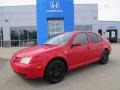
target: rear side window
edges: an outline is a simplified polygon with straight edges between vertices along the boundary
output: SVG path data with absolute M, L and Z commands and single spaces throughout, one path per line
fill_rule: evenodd
M 98 39 L 98 36 L 96 34 L 92 33 L 88 33 L 89 36 L 92 43 L 96 43 L 101 41 L 99 40 L 100 38 L 101 40 L 100 36 L 99 39 Z
M 87 41 L 86 33 L 81 33 L 77 35 L 73 41 L 74 42 L 80 42 L 82 44 L 80 45 L 84 45 L 88 44 L 88 39 Z
M 101 37 L 97 35 L 97 38 L 99 42 L 102 42 L 102 38 Z

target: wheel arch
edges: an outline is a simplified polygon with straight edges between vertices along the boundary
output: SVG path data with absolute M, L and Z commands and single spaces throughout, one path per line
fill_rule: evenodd
M 109 49 L 108 48 L 104 48 L 104 50 L 106 50 L 110 53 Z
M 66 68 L 66 73 L 68 70 L 68 64 L 66 60 L 62 57 L 58 57 L 60 56 L 56 57 L 55 57 L 48 61 L 48 64 L 47 62 L 44 72 L 44 76 L 46 72 L 46 70 L 49 64 L 55 60 L 59 60 L 63 62 L 65 64 Z

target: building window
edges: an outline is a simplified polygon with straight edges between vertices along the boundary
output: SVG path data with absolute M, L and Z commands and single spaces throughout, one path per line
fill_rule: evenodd
M 111 37 L 114 38 L 115 38 L 116 34 L 115 36 L 115 31 L 111 31 Z
M 3 45 L 3 28 L 0 28 L 0 47 L 4 46 Z
M 48 30 L 49 38 L 51 38 L 60 34 L 64 32 L 64 20 L 59 20 L 55 19 L 57 20 L 48 20 Z
M 37 40 L 37 36 L 36 27 L 34 26 L 28 26 L 24 27 L 12 27 L 10 28 L 11 34 L 11 46 L 18 46 L 22 47 L 27 46 L 32 46 L 36 44 Z
M 92 31 L 92 25 L 75 25 L 75 30 L 85 30 Z

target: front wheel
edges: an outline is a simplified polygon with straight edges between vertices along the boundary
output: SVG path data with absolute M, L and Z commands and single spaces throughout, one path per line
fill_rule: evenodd
M 107 64 L 109 59 L 109 51 L 108 50 L 104 50 L 104 51 L 101 58 L 100 63 L 101 64 Z
M 66 66 L 65 66 L 64 62 L 63 62 L 59 60 L 55 60 L 51 62 L 48 66 L 46 70 L 45 77 L 50 83 L 57 83 L 63 80 L 66 70 Z

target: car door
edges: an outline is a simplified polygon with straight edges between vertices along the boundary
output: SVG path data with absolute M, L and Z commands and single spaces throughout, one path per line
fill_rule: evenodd
M 102 41 L 101 37 L 94 33 L 90 32 L 86 33 L 88 34 L 89 40 L 90 41 L 89 46 L 89 50 L 91 53 L 90 52 L 91 56 L 90 54 L 90 60 L 99 60 L 102 52 L 103 50 Z
M 90 52 L 88 50 L 88 40 L 86 34 L 87 33 L 82 32 L 78 34 L 77 34 L 71 43 L 71 44 L 76 42 L 80 42 L 81 45 L 79 46 L 73 46 L 69 51 L 68 55 L 68 59 L 72 61 L 70 61 L 70 66 L 74 67 L 72 68 L 80 66 L 80 64 L 86 62 L 88 60 L 87 55 L 88 57 Z

